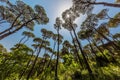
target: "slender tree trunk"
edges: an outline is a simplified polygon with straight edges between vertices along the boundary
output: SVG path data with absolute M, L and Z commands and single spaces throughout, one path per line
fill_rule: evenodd
M 17 49 L 21 46 L 20 45 L 22 42 L 26 37 L 25 35 L 19 42 L 17 47 L 14 49 Z
M 114 53 L 111 51 L 112 50 L 107 47 L 103 47 L 106 49 L 111 53 L 112 60 L 115 62 L 116 62 L 115 58 L 113 57 Z M 105 45 L 103 40 L 101 40 L 102 45 Z
M 97 28 L 92 27 L 96 32 L 100 34 L 103 38 L 109 42 L 112 42 L 112 41 L 103 34 L 96 29 Z M 120 50 L 120 46 L 119 46 L 115 43 L 113 41 L 112 45 L 113 45 L 115 49 L 116 47 L 119 51 Z
M 117 43 L 119 40 L 118 39 L 114 39 L 113 37 L 113 33 L 112 35 L 110 32 L 109 37 L 111 37 L 113 41 L 117 44 Z
M 95 79 L 94 78 L 94 76 L 89 64 L 88 63 L 86 58 L 85 55 L 84 51 L 82 49 L 81 43 L 79 41 L 76 33 L 74 28 L 73 27 L 72 25 L 71 27 L 72 29 L 76 39 L 80 50 L 83 57 L 84 61 L 86 65 L 86 67 L 89 73 L 90 79 L 91 80 Z
M 19 42 L 19 45 L 26 37 L 25 35 Z
M 58 77 L 58 69 L 59 57 L 59 27 L 57 31 L 58 35 L 58 42 L 57 53 L 57 57 L 55 70 L 55 80 L 59 80 Z
M 109 62 L 108 58 L 104 55 L 103 51 L 99 48 L 93 39 L 92 38 L 93 43 L 96 47 L 101 53 L 105 59 Z
M 84 66 L 82 62 L 82 59 L 81 59 L 77 49 L 77 46 L 75 45 L 74 38 L 71 31 L 70 32 L 71 38 L 72 38 L 75 49 L 77 53 L 73 53 L 76 54 L 77 58 L 78 57 L 79 62 L 83 69 L 84 67 Z
M 95 61 L 97 56 L 96 53 L 93 48 L 89 39 L 90 38 L 87 39 L 90 45 L 90 48 L 93 55 L 94 53 L 95 59 L 93 58 Z
M 44 73 L 46 62 L 43 63 L 45 64 L 42 64 L 43 66 L 42 65 L 42 70 L 40 70 L 41 65 L 40 63 L 39 64 L 38 70 L 39 70 L 37 74 L 37 78 L 38 77 L 40 73 L 41 75 L 41 76 L 40 80 L 42 80 L 43 76 L 44 78 Z M 44 57 L 44 61 L 46 60 Z
M 82 49 L 81 45 L 79 41 L 76 33 L 73 27 L 72 25 L 71 27 L 73 31 L 78 44 L 80 50 L 84 60 L 87 68 L 91 76 L 92 72 L 92 71 L 88 63 L 84 53 Z
M 54 54 L 52 52 L 52 54 L 49 61 L 47 66 L 45 67 L 48 68 L 49 68 L 50 64 L 52 60 L 52 58 Z M 54 42 L 53 52 L 55 50 L 56 42 Z
M 118 50 L 120 50 L 120 46 L 113 42 L 102 33 L 98 31 L 95 27 L 92 27 L 92 29 L 93 29 L 98 33 L 106 40 L 109 42 L 112 42 L 113 47 Z M 88 29 L 91 29 L 89 26 Z
M 39 55 L 41 51 L 41 48 L 43 44 L 43 40 L 40 46 L 36 56 L 32 66 L 27 76 L 27 80 L 29 80 L 29 76 L 30 77 L 35 65 L 37 61 Z
M 47 65 L 46 66 L 45 71 L 44 69 L 44 74 L 42 75 L 45 75 L 46 78 L 46 72 L 48 67 L 49 69 L 50 63 L 51 65 L 52 58 L 54 54 L 52 52 L 52 56 L 51 54 L 50 59 Z M 54 41 L 53 50 L 54 51 L 55 50 L 56 42 L 57 41 Z M 42 77 L 41 79 L 43 79 L 43 76 Z
M 90 45 L 91 50 L 94 55 L 97 56 L 96 53 L 93 48 L 91 43 L 89 39 L 87 39 Z
M 25 44 L 29 39 L 29 37 L 27 37 L 27 39 L 22 43 Z
M 48 63 L 47 69 L 50 65 L 51 61 L 54 54 L 52 53 L 51 58 L 50 56 L 50 61 Z M 55 50 L 56 42 L 55 40 L 54 44 L 53 51 Z
M 24 69 L 20 75 L 19 80 L 20 80 L 28 68 L 31 60 L 33 56 L 37 49 L 37 46 L 34 51 L 33 51 L 31 56 L 30 57 L 29 62 L 28 60 L 27 64 L 25 68 L 27 69 Z
M 46 66 L 45 62 L 42 69 L 42 71 L 43 72 L 45 70 L 45 64 Z M 40 69 L 41 65 L 42 64 L 38 63 L 39 65 L 38 69 Z M 41 71 L 40 71 L 39 71 L 37 74 L 37 78 L 38 77 L 40 73 Z M 45 48 L 44 55 L 46 52 L 46 44 L 44 48 Z M 46 60 L 46 59 L 47 58 L 43 59 Z M 43 74 L 44 74 L 45 73 L 43 73 Z

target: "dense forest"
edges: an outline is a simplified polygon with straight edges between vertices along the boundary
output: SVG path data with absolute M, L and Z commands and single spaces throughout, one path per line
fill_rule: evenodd
M 36 37 L 34 31 L 35 25 L 45 25 L 50 22 L 49 17 L 45 9 L 40 5 L 36 5 L 32 7 L 23 1 L 21 0 L 17 0 L 13 2 L 9 0 L 0 0 L 0 40 L 3 40 L 9 36 L 13 35 L 22 30 L 22 37 L 17 44 L 14 44 L 9 51 L 4 46 L 4 44 L 0 44 L 0 80 L 120 80 L 120 31 L 115 33 L 112 33 L 112 29 L 116 28 L 120 30 L 120 0 L 113 1 L 115 3 L 107 2 L 98 2 L 101 0 L 72 0 L 72 6 L 61 14 L 61 17 L 57 17 L 53 26 L 55 30 L 49 30 L 45 28 L 42 28 L 39 33 L 41 33 L 41 37 Z M 64 39 L 64 35 L 60 33 L 61 28 L 68 30 L 70 35 L 68 40 Z M 81 17 L 81 15 L 86 15 L 85 20 L 79 26 L 75 21 L 76 19 Z M 93 13 L 95 7 L 100 5 L 104 6 L 99 12 Z M 118 9 L 117 14 L 113 12 L 111 16 L 108 10 L 112 8 L 110 7 Z M 31 39 L 33 44 L 27 44 Z M 110 8 L 104 8 L 105 6 Z M 84 40 L 86 43 L 83 44 Z

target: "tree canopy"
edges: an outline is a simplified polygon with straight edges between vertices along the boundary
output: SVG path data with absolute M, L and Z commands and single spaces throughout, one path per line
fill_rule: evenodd
M 0 43 L 0 79 L 3 80 L 119 80 L 120 78 L 120 31 L 116 31 L 113 29 L 120 29 L 120 11 L 119 13 L 120 4 L 120 0 L 115 0 L 114 3 L 110 3 L 109 1 L 99 2 L 99 0 L 72 0 L 72 6 L 64 11 L 60 14 L 61 16 L 56 17 L 54 24 L 52 24 L 53 30 L 49 26 L 49 29 L 43 26 L 51 22 L 48 15 L 47 11 L 42 6 L 37 4 L 33 7 L 29 4 L 28 4 L 21 0 L 12 1 L 8 0 L 0 0 L 0 40 L 3 40 L 9 36 L 10 38 L 14 34 L 18 34 L 17 32 L 22 31 L 22 38 L 16 43 L 11 47 L 10 51 Z M 67 36 L 60 31 L 66 29 L 70 35 L 69 35 L 67 40 L 66 37 Z M 84 20 L 80 23 L 75 21 L 79 18 L 84 15 Z M 36 30 L 36 25 L 41 27 L 39 31 L 36 36 L 35 28 Z M 95 8 L 100 5 L 103 7 L 95 13 Z M 113 13 L 109 12 L 110 9 L 115 9 L 119 10 Z

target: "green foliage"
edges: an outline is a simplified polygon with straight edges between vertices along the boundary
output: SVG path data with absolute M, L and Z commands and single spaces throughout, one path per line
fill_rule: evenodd
M 59 62 L 58 72 L 58 76 L 59 80 L 80 80 L 78 79 L 85 80 L 90 80 L 90 78 L 93 80 L 107 80 L 105 79 L 111 80 L 115 80 L 120 78 L 120 67 L 115 64 L 111 62 L 107 62 L 104 58 L 100 52 L 97 53 L 98 57 L 96 57 L 96 61 L 90 60 L 93 58 L 89 58 L 90 65 L 93 71 L 92 76 L 94 77 L 90 77 L 90 74 L 88 73 L 87 69 L 84 68 L 84 69 L 81 68 L 79 63 L 75 61 L 73 54 L 66 54 L 62 56 L 63 61 L 61 62 Z M 21 44 L 19 48 L 19 49 L 12 48 L 12 51 L 10 53 L 6 52 L 7 53 L 1 53 L 0 64 L 0 76 L 1 80 L 11 80 L 15 79 L 15 80 L 19 79 L 19 77 L 21 73 L 25 68 L 26 70 L 26 65 L 29 59 L 30 59 L 30 54 L 31 56 L 32 50 L 30 48 L 25 45 L 23 45 Z M 39 67 L 39 64 L 35 65 L 35 71 L 34 69 L 32 75 L 29 80 L 37 80 L 41 79 L 42 75 L 44 80 L 53 80 L 54 78 L 54 68 L 55 64 L 54 60 L 51 61 L 52 65 L 51 63 L 50 67 L 46 68 L 46 72 L 44 74 L 44 70 L 41 74 L 39 71 L 41 68 L 41 71 L 44 66 L 42 65 L 45 64 L 41 61 L 45 60 L 45 58 L 49 61 L 48 57 L 49 58 L 50 58 L 48 54 L 45 54 L 43 59 L 39 57 L 39 58 L 37 62 L 38 63 L 42 64 L 40 66 L 42 67 Z M 111 56 L 109 55 L 109 51 L 105 50 L 104 51 L 104 55 L 110 60 L 111 60 Z M 26 78 L 26 76 L 29 70 L 29 67 L 21 79 L 25 80 Z M 36 75 L 39 73 L 39 76 Z M 5 49 L 3 48 L 2 48 L 3 50 Z M 118 60 L 120 60 L 119 57 Z

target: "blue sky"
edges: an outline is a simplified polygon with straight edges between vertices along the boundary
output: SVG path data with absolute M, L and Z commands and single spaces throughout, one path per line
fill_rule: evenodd
M 49 18 L 49 23 L 46 25 L 36 25 L 34 29 L 36 30 L 34 32 L 37 37 L 41 37 L 40 30 L 41 28 L 45 28 L 49 30 L 54 30 L 54 32 L 56 32 L 53 26 L 53 25 L 55 22 L 56 17 L 60 17 L 62 12 L 67 9 L 72 5 L 72 1 L 70 0 L 57 0 L 59 1 L 55 0 L 23 0 L 24 2 L 33 7 L 37 4 L 38 4 L 44 7 L 45 11 L 46 11 L 47 15 Z M 4 39 L 0 41 L 0 44 L 3 44 L 5 48 L 6 47 L 9 51 L 10 48 L 14 46 L 14 44 L 15 44 L 24 36 L 21 36 L 21 34 L 23 30 L 20 30 L 20 31 L 12 35 L 11 35 Z M 31 45 L 31 41 L 26 43 L 29 45 Z M 15 1 L 16 0 L 13 0 L 13 4 Z M 62 33 L 64 32 L 63 30 Z
M 23 0 L 24 2 L 33 7 L 34 7 L 34 5 L 38 4 L 44 7 L 45 10 L 49 18 L 49 23 L 46 25 L 37 25 L 35 26 L 35 30 L 34 32 L 37 37 L 41 37 L 40 30 L 41 28 L 45 28 L 49 30 L 52 30 L 55 34 L 56 32 L 53 25 L 55 23 L 55 19 L 56 17 L 60 17 L 63 11 L 67 9 L 69 9 L 72 4 L 72 0 Z M 20 31 L 0 41 L 0 44 L 3 44 L 8 50 L 22 38 L 21 34 L 22 32 L 22 30 L 20 30 Z M 104 7 L 105 8 L 109 8 L 109 14 L 112 18 L 118 11 L 119 13 L 120 9 L 118 8 Z M 71 38 L 68 31 L 63 29 L 59 32 L 63 35 L 64 35 L 64 38 L 71 41 Z M 76 20 L 76 21 L 78 24 L 79 27 L 81 23 L 84 19 L 85 21 L 85 16 L 81 16 L 81 17 Z M 93 12 L 95 13 L 98 12 L 102 9 L 103 9 L 103 6 L 98 6 L 96 7 L 95 8 Z M 98 1 L 102 1 L 109 2 L 113 3 L 115 1 L 113 0 L 96 0 Z M 118 32 L 120 29 L 115 29 L 110 31 L 113 33 Z M 31 45 L 31 41 L 30 41 L 25 44 Z M 81 43 L 86 44 L 86 41 L 83 41 L 85 42 L 83 42 Z M 78 26 L 78 30 L 80 29 Z M 15 2 L 15 0 L 12 1 Z

